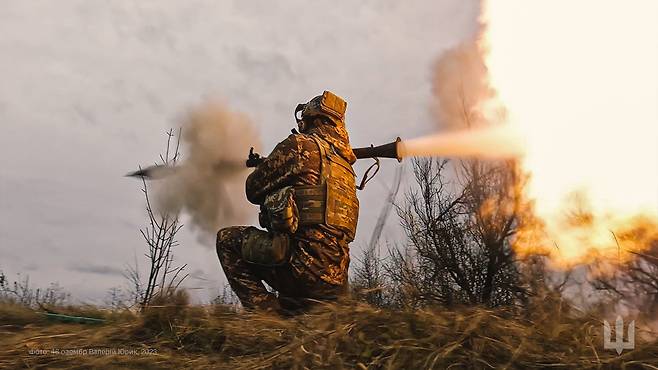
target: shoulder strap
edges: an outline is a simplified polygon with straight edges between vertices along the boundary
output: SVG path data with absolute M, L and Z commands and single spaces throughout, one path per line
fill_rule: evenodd
M 327 172 L 326 162 L 327 156 L 327 152 L 325 146 L 319 141 L 321 140 L 325 141 L 317 136 L 318 135 L 313 134 L 311 136 L 318 146 L 320 155 L 320 168 L 319 181 L 318 185 L 323 184 L 330 175 Z

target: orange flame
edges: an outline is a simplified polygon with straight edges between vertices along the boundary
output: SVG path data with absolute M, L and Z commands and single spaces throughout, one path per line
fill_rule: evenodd
M 588 262 L 592 256 L 625 257 L 623 251 L 641 250 L 658 238 L 658 79 L 658 46 L 655 38 L 658 33 L 658 2 L 653 0 L 624 2 L 602 0 L 485 0 L 482 20 L 486 28 L 482 41 L 490 82 L 507 111 L 507 123 L 521 134 L 525 142 L 526 154 L 521 164 L 530 176 L 526 195 L 533 203 L 534 213 L 540 221 L 541 233 L 529 226 L 522 230 L 516 244 L 520 253 L 534 251 L 539 247 L 550 253 L 553 261 L 562 266 Z

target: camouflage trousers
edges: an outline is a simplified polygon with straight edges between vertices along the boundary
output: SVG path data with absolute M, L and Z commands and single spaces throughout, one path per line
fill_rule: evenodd
M 293 239 L 291 260 L 288 264 L 273 266 L 266 266 L 245 261 L 242 256 L 242 244 L 249 236 L 267 239 L 272 240 L 272 236 L 267 232 L 251 226 L 236 226 L 222 229 L 218 232 L 216 248 L 219 259 L 229 283 L 245 308 L 277 309 L 282 308 L 292 310 L 308 307 L 314 300 L 333 300 L 343 295 L 347 289 L 347 281 L 337 284 L 329 284 L 319 279 L 309 270 L 304 269 L 303 257 L 296 253 L 303 241 Z M 275 290 L 278 294 L 268 292 L 263 282 Z

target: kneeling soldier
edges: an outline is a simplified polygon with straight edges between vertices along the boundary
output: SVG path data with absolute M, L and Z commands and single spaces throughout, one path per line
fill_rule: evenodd
M 346 292 L 348 280 L 349 244 L 354 238 L 357 224 L 359 203 L 356 194 L 355 175 L 352 164 L 356 161 L 345 126 L 346 101 L 328 91 L 304 104 L 299 104 L 294 112 L 300 133 L 294 133 L 278 144 L 269 156 L 261 161 L 246 180 L 246 193 L 249 201 L 260 206 L 259 222 L 267 231 L 248 226 L 229 227 L 218 231 L 217 253 L 230 285 L 245 308 L 279 309 L 295 309 L 304 307 L 313 300 L 334 300 Z M 262 281 L 278 292 L 278 296 L 268 291 Z

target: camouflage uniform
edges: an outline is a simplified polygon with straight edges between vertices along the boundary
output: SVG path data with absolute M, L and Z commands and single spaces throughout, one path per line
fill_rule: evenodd
M 225 228 L 218 232 L 217 253 L 230 285 L 246 308 L 256 307 L 265 308 L 272 307 L 297 308 L 306 305 L 305 299 L 329 300 L 337 298 L 346 291 L 348 282 L 349 250 L 348 244 L 353 237 L 335 227 L 324 224 L 301 225 L 291 237 L 291 254 L 289 263 L 278 266 L 266 266 L 249 263 L 242 258 L 241 248 L 246 237 L 254 234 L 265 242 L 271 241 L 272 233 L 255 228 L 242 226 Z M 317 185 L 320 180 L 321 157 L 319 147 L 313 137 L 320 138 L 332 146 L 334 152 L 351 165 L 357 160 L 352 151 L 344 124 L 333 125 L 323 124 L 317 121 L 303 133 L 291 135 L 277 145 L 270 155 L 256 168 L 246 181 L 246 194 L 249 202 L 261 205 L 267 195 L 286 186 Z M 261 280 L 278 292 L 279 298 L 267 291 Z

